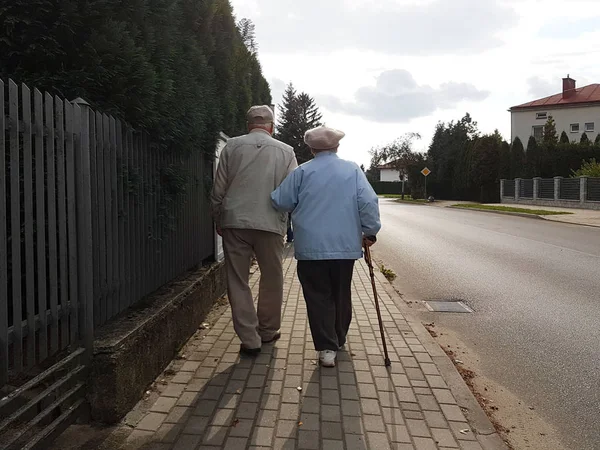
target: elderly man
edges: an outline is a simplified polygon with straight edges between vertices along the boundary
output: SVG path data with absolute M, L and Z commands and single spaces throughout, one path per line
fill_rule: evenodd
M 377 197 L 361 169 L 354 163 L 340 159 L 337 155 L 339 142 L 344 136 L 344 132 L 320 126 L 305 133 L 305 142 L 311 149 L 316 158 L 296 169 L 271 195 L 274 207 L 283 212 L 292 211 L 292 218 L 295 234 L 295 255 L 298 262 L 298 275 L 304 293 L 313 340 L 322 366 L 334 367 L 337 352 L 345 343 L 352 317 L 351 286 L 354 262 L 362 257 L 362 244 L 372 246 L 381 227 Z
M 273 138 L 274 125 L 273 111 L 267 106 L 254 106 L 247 112 L 249 134 L 228 140 L 221 154 L 211 198 L 217 231 L 223 238 L 227 279 L 228 296 L 231 306 L 235 330 L 241 341 L 240 353 L 253 356 L 260 352 L 262 343 L 272 342 L 280 337 L 281 311 L 283 295 L 283 280 L 282 259 L 285 235 L 287 230 L 287 214 L 276 211 L 271 205 L 270 194 L 297 166 L 295 155 L 291 147 Z M 255 254 L 261 273 L 257 314 L 249 284 L 249 272 L 253 255 Z

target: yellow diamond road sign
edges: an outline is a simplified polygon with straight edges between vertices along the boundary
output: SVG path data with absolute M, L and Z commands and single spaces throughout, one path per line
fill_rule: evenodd
M 432 172 L 427 168 L 427 167 L 425 168 L 420 172 L 426 177 Z

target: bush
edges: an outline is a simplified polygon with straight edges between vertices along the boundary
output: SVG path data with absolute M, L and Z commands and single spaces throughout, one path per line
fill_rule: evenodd
M 597 162 L 596 159 L 592 159 L 583 163 L 580 169 L 572 172 L 574 177 L 585 177 L 600 178 L 600 162 Z
M 375 182 L 371 182 L 372 187 L 378 195 L 395 194 L 402 194 L 402 182 L 387 182 L 377 181 Z

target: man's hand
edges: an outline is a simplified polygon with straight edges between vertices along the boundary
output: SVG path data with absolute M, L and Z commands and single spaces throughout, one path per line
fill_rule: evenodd
M 216 226 L 216 231 L 218 235 L 222 237 L 222 230 L 220 226 Z
M 371 247 L 376 242 L 376 238 L 373 236 L 364 236 L 363 239 L 363 246 L 367 247 Z

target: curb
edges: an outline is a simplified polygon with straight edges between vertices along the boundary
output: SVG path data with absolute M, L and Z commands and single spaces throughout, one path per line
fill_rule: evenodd
M 496 430 L 490 420 L 455 367 L 453 363 L 440 346 L 429 333 L 421 322 L 412 317 L 405 308 L 400 307 L 402 313 L 415 334 L 429 353 L 461 409 L 465 414 L 467 420 L 475 433 L 478 442 L 484 450 L 510 450 Z M 403 305 L 403 301 L 388 280 L 381 273 L 376 267 L 375 275 L 387 293 L 398 306 Z
M 532 214 L 522 213 L 518 213 L 506 211 L 497 211 L 481 209 L 473 208 L 464 208 L 453 206 L 447 206 L 446 208 L 458 210 L 479 212 L 496 214 L 503 215 L 508 215 L 533 219 L 543 220 L 551 222 L 564 224 L 571 225 L 581 226 L 593 228 L 600 228 L 600 225 L 589 224 L 585 223 L 564 221 L 560 220 L 552 219 L 552 215 L 548 216 L 543 216 Z

